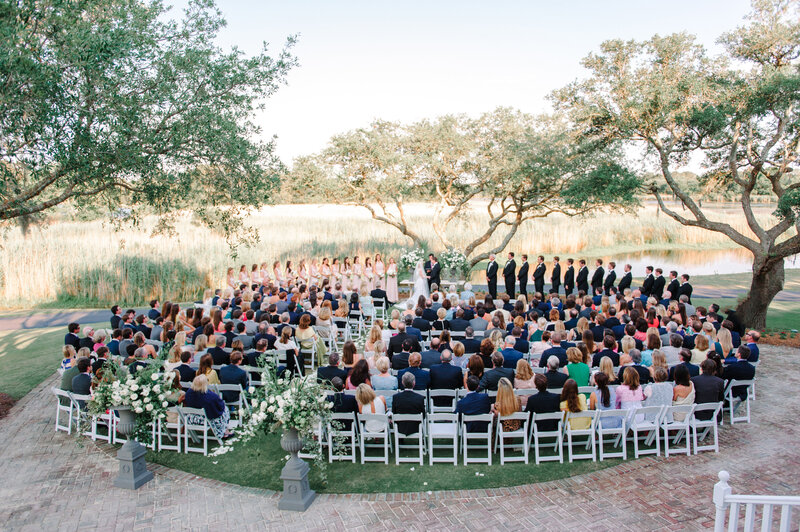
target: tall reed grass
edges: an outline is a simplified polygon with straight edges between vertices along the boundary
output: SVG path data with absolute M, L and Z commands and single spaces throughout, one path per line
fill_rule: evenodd
M 341 205 L 281 205 L 264 208 L 246 221 L 260 233 L 260 242 L 240 249 L 236 262 L 231 258 L 224 238 L 193 222 L 189 213 L 178 220 L 176 237 L 150 236 L 156 219 L 146 219 L 140 227 L 117 232 L 100 222 L 58 222 L 46 227 L 34 227 L 26 237 L 17 228 L 7 233 L 0 250 L 0 305 L 7 307 L 49 304 L 87 305 L 140 304 L 154 297 L 186 301 L 199 297 L 205 287 L 222 285 L 226 267 L 273 261 L 328 256 L 372 255 L 377 252 L 396 257 L 410 242 L 395 229 L 371 219 L 363 208 Z M 522 226 L 508 248 L 520 253 L 538 254 L 607 252 L 614 247 L 671 249 L 685 247 L 723 248 L 732 244 L 722 235 L 678 224 L 652 207 L 644 207 L 636 215 L 601 214 L 578 219 L 556 216 L 531 221 Z M 463 247 L 483 230 L 486 214 L 476 205 L 475 211 L 451 227 L 449 236 L 456 247 Z M 416 203 L 408 208 L 408 222 L 429 242 L 437 242 L 430 225 L 432 206 Z M 746 222 L 735 209 L 715 208 L 713 213 L 746 232 Z M 485 246 L 498 242 L 504 235 L 496 234 Z M 769 208 L 764 208 L 759 217 L 769 218 Z

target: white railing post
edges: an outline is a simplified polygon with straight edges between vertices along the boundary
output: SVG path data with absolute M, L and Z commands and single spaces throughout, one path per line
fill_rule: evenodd
M 730 476 L 727 471 L 721 470 L 718 475 L 720 481 L 714 485 L 713 500 L 716 508 L 715 519 L 715 532 L 723 532 L 725 529 L 725 517 L 728 504 L 724 499 L 731 494 L 731 489 L 728 483 Z

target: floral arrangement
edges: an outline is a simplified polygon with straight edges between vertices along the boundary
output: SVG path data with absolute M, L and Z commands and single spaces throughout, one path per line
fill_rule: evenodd
M 425 258 L 425 251 L 420 248 L 413 248 L 415 249 L 404 250 L 404 252 L 400 255 L 398 263 L 400 268 L 410 272 L 414 269 L 417 263 Z
M 128 406 L 137 414 L 133 436 L 141 443 L 150 443 L 152 436 L 151 423 L 166 416 L 166 410 L 170 405 L 166 398 L 175 374 L 162 372 L 162 365 L 158 360 L 145 367 L 141 367 L 133 376 L 114 363 L 105 363 L 111 367 L 104 374 L 104 378 L 95 387 L 92 398 L 88 403 L 88 411 L 93 414 L 101 414 L 120 406 Z
M 462 252 L 452 248 L 449 248 L 442 253 L 440 257 L 443 268 L 465 276 L 469 270 L 469 265 L 466 256 Z
M 249 413 L 235 435 L 214 451 L 211 455 L 218 456 L 231 451 L 236 443 L 246 443 L 258 433 L 280 432 L 285 428 L 297 429 L 300 439 L 310 439 L 312 434 L 318 423 L 326 424 L 330 417 L 330 411 L 333 405 L 326 397 L 326 389 L 318 383 L 315 373 L 304 377 L 286 378 L 277 378 L 270 360 L 262 375 L 262 387 L 248 389 Z

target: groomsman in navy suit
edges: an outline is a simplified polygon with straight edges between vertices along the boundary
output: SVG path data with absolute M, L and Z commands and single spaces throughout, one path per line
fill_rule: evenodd
M 589 295 L 588 273 L 588 269 L 586 266 L 586 261 L 583 259 L 579 259 L 579 269 L 577 275 L 576 281 L 578 290 L 583 292 Z
M 571 295 L 575 287 L 575 278 L 574 269 L 573 265 L 574 261 L 572 258 L 567 258 L 567 268 L 564 275 L 564 279 L 565 295 Z
M 553 269 L 551 275 L 551 288 L 550 293 L 558 294 L 560 288 L 561 280 L 561 268 L 559 262 L 560 258 L 556 255 L 553 259 Z M 572 268 L 570 264 L 569 270 L 567 270 L 571 272 Z M 566 274 L 565 276 L 565 288 L 566 286 Z
M 544 278 L 546 270 L 546 267 L 544 263 L 544 257 L 540 255 L 537 259 L 537 265 L 533 275 L 535 288 L 535 291 L 544 295 Z
M 653 266 L 646 266 L 646 276 L 641 289 L 641 294 L 646 297 L 649 297 L 653 291 L 653 287 L 655 279 L 653 273 Z
M 609 261 L 609 271 L 605 279 L 603 287 L 606 295 L 610 295 L 610 289 L 613 287 L 616 280 L 616 273 L 614 270 L 616 265 L 614 261 Z
M 593 274 L 591 282 L 592 290 L 594 296 L 598 289 L 603 288 L 603 281 L 605 274 L 604 268 L 602 267 L 603 259 L 597 259 L 596 264 L 596 269 Z
M 525 253 L 522 256 L 522 263 L 519 270 L 517 274 L 517 278 L 519 282 L 520 286 L 520 294 L 527 297 L 527 289 L 529 268 L 528 257 Z
M 486 275 L 488 287 L 488 291 L 492 299 L 497 299 L 497 278 L 498 266 L 495 260 L 495 254 L 490 254 L 489 258 L 489 262 L 487 266 Z
M 505 290 L 511 299 L 515 298 L 516 265 L 513 252 L 508 252 L 508 260 L 504 266 L 503 272 L 504 278 Z
M 626 264 L 624 267 L 624 274 L 620 280 L 618 286 L 618 291 L 620 295 L 624 295 L 624 290 L 630 288 L 632 280 L 632 276 L 631 271 L 632 268 L 630 264 Z

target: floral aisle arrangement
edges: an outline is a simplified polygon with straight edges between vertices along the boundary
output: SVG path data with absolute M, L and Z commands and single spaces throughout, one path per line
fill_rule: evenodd
M 236 434 L 210 455 L 217 456 L 230 452 L 236 444 L 245 443 L 259 433 L 279 433 L 285 430 L 295 429 L 301 439 L 310 440 L 318 423 L 326 424 L 330 418 L 332 403 L 326 400 L 326 389 L 317 382 L 316 374 L 311 374 L 304 377 L 284 378 L 277 378 L 272 367 L 268 366 L 262 375 L 263 386 L 256 388 L 251 387 L 248 391 L 249 411 L 241 427 L 237 429 Z
M 412 272 L 418 262 L 424 260 L 425 256 L 425 251 L 421 248 L 415 248 L 413 249 L 406 250 L 399 256 L 399 265 L 404 271 Z
M 443 268 L 454 275 L 465 276 L 469 270 L 469 266 L 467 258 L 464 253 L 455 249 L 451 248 L 446 250 L 441 254 L 440 258 Z
M 105 371 L 103 380 L 98 383 L 94 390 L 92 399 L 88 403 L 88 411 L 95 416 L 118 407 L 129 407 L 136 414 L 135 427 L 133 433 L 134 438 L 141 443 L 147 444 L 151 442 L 152 436 L 151 423 L 166 417 L 166 411 L 170 405 L 166 397 L 175 374 L 163 373 L 161 361 L 155 361 L 146 367 L 140 367 L 134 376 L 114 363 Z

